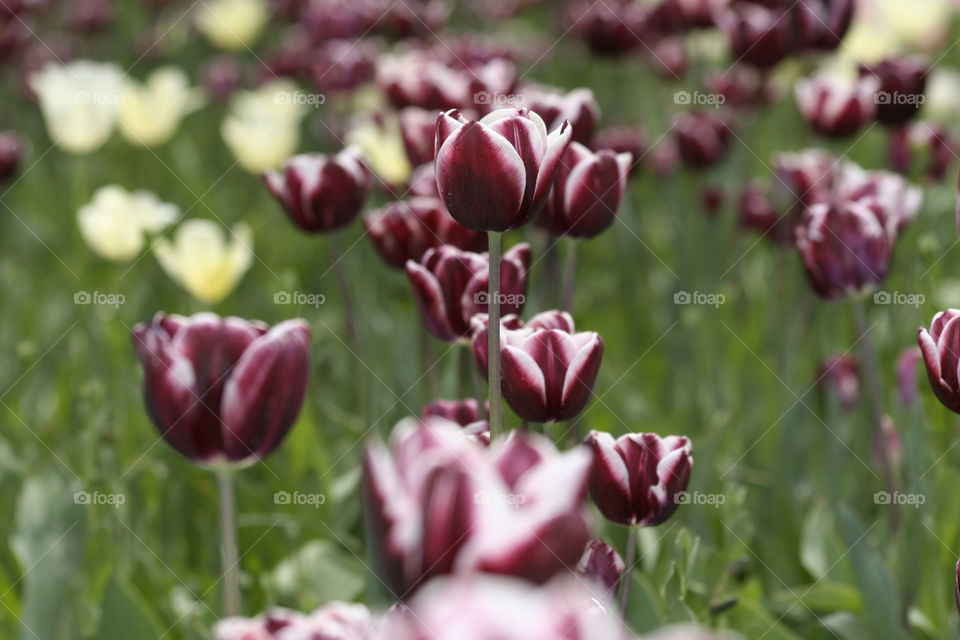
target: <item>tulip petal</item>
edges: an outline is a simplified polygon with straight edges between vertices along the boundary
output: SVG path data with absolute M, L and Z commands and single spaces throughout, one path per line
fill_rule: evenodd
M 560 420 L 570 420 L 582 411 L 591 396 L 601 363 L 604 349 L 603 342 L 598 334 L 592 333 L 586 345 L 580 347 L 572 361 L 568 365 L 562 389 Z
M 531 215 L 535 215 L 543 206 L 553 183 L 555 170 L 560 159 L 570 142 L 572 134 L 572 129 L 568 121 L 564 121 L 560 128 L 550 133 L 547 139 L 547 148 L 540 166 L 533 195 Z
M 521 348 L 507 346 L 501 349 L 501 359 L 503 395 L 513 411 L 522 419 L 534 422 L 548 422 L 551 418 L 548 412 L 546 383 L 544 375 L 536 361 Z

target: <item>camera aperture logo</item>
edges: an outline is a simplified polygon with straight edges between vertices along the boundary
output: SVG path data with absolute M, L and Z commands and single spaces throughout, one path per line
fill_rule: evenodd
M 925 303 L 925 295 L 916 293 L 904 293 L 896 291 L 892 292 L 884 291 L 879 291 L 874 294 L 874 303 L 880 305 L 902 305 L 911 306 L 918 308 Z
M 475 504 L 495 504 L 513 506 L 520 506 L 526 503 L 526 496 L 522 494 L 502 493 L 493 493 L 482 491 L 474 494 L 474 500 Z
M 691 492 L 681 491 L 673 495 L 675 504 L 682 505 L 689 505 L 712 506 L 717 509 L 726 502 L 726 498 L 724 494 L 709 494 L 696 491 Z
M 697 291 L 692 292 L 682 291 L 678 291 L 673 295 L 674 304 L 681 305 L 698 305 L 711 306 L 717 308 L 725 303 L 725 295 L 718 293 L 705 293 Z
M 690 91 L 678 91 L 674 93 L 674 104 L 688 106 L 694 105 L 699 106 L 711 106 L 717 109 L 726 102 L 726 98 L 723 94 L 711 93 L 705 93 L 698 91 L 688 92 Z
M 318 108 L 325 103 L 325 94 L 319 93 L 307 93 L 299 91 L 280 91 L 275 94 L 274 99 L 275 104 L 311 106 L 309 107 Z
M 926 502 L 926 496 L 923 494 L 913 494 L 896 491 L 892 493 L 885 491 L 879 491 L 874 494 L 874 504 L 881 505 L 897 505 L 912 506 L 917 509 Z
M 877 105 L 894 105 L 903 106 L 907 105 L 919 107 L 925 103 L 925 95 L 922 93 L 909 93 L 897 91 L 891 92 L 881 90 L 876 93 L 874 97 L 874 103 Z
M 125 295 L 116 293 L 78 291 L 74 294 L 73 301 L 75 305 L 98 305 L 111 306 L 117 308 L 125 303 Z
M 495 291 L 494 296 L 499 305 L 522 306 L 525 304 L 525 294 L 503 294 Z M 490 300 L 490 294 L 486 291 L 480 291 L 474 294 L 474 304 L 481 306 L 485 306 L 489 304 Z
M 325 504 L 326 499 L 325 494 L 316 494 L 304 493 L 297 491 L 291 492 L 283 491 L 279 491 L 274 494 L 274 504 L 281 505 L 308 506 L 318 509 L 321 505 Z
M 325 303 L 325 294 L 295 291 L 291 292 L 287 291 L 279 291 L 274 294 L 274 304 L 286 305 L 310 306 L 317 308 Z
M 498 107 L 511 107 L 522 106 L 525 102 L 525 97 L 521 94 L 497 94 L 483 90 L 473 94 L 473 102 L 477 105 L 490 105 Z
M 79 490 L 74 493 L 73 500 L 75 504 L 80 505 L 103 506 L 111 506 L 117 509 L 127 501 L 124 493 L 103 493 L 98 491 L 90 492 L 83 490 Z

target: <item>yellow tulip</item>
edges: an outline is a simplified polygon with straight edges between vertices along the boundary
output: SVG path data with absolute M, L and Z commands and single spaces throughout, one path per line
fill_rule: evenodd
M 190 86 L 186 73 L 176 67 L 163 67 L 153 72 L 144 83 L 128 81 L 119 113 L 119 123 L 121 134 L 131 143 L 144 146 L 154 146 L 165 143 L 174 135 L 183 117 L 200 106 L 201 102 L 200 91 Z
M 254 91 L 242 92 L 233 99 L 230 113 L 224 121 L 221 128 L 222 137 L 243 168 L 253 173 L 259 173 L 280 167 L 288 157 L 294 154 L 300 142 L 300 123 L 305 111 L 305 106 L 295 99 L 296 93 L 294 84 L 284 81 L 275 81 Z
M 174 222 L 179 214 L 178 207 L 161 201 L 152 193 L 145 191 L 129 192 L 117 185 L 108 185 L 97 190 L 91 202 L 80 208 L 77 215 L 81 235 L 94 252 L 106 259 L 119 262 L 127 262 L 137 256 L 144 247 L 144 234 L 159 232 Z
M 195 25 L 211 44 L 221 49 L 234 51 L 251 47 L 259 37 L 269 18 L 269 8 L 264 0 L 210 0 L 203 3 L 197 10 L 195 18 Z
M 346 136 L 346 144 L 360 147 L 371 170 L 382 180 L 392 186 L 402 185 L 408 180 L 413 170 L 406 153 L 397 117 L 385 116 L 381 120 L 368 119 L 351 129 Z
M 248 226 L 242 223 L 235 225 L 231 231 L 232 238 L 228 243 L 221 225 L 209 220 L 195 219 L 184 222 L 177 230 L 172 243 L 165 239 L 159 240 L 154 247 L 154 252 L 162 268 L 197 300 L 207 303 L 218 302 L 231 292 L 251 265 L 253 260 L 252 233 Z

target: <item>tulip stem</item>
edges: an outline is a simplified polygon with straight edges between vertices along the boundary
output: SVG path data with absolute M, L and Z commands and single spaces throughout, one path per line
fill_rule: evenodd
M 489 247 L 488 254 L 489 263 L 488 308 L 488 365 L 490 434 L 492 439 L 498 437 L 502 432 L 501 371 L 500 336 L 500 310 L 499 306 L 500 286 L 500 260 L 502 236 L 502 232 L 488 231 L 488 238 Z
M 221 536 L 220 547 L 222 569 L 224 612 L 225 617 L 240 615 L 240 596 L 239 567 L 236 524 L 236 505 L 235 488 L 232 471 L 228 469 L 218 469 L 215 473 L 217 482 L 219 501 L 220 529 Z
M 628 529 L 625 568 L 624 572 L 621 579 L 620 594 L 620 605 L 622 618 L 626 619 L 627 610 L 629 602 L 629 598 L 632 573 L 636 562 L 637 536 L 637 525 L 630 525 Z
M 332 238 L 330 244 L 330 252 L 333 263 L 333 268 L 343 308 L 343 312 L 346 335 L 346 344 L 354 358 L 354 372 L 357 389 L 358 410 L 363 420 L 364 425 L 370 425 L 370 416 L 368 378 L 363 369 L 362 351 L 358 334 L 354 301 L 347 277 L 342 264 L 343 256 L 337 244 L 337 238 Z
M 885 437 L 883 430 L 884 413 L 881 386 L 878 374 L 878 367 L 874 348 L 869 334 L 870 330 L 862 299 L 854 299 L 853 306 L 855 320 L 861 346 L 861 356 L 865 365 L 864 369 L 870 403 L 873 426 L 873 437 L 881 443 L 879 447 L 881 464 L 887 491 L 892 495 L 895 490 L 894 472 L 889 450 L 884 441 Z M 892 522 L 895 529 L 898 525 L 899 519 L 895 503 L 891 504 Z
M 561 305 L 562 310 L 572 313 L 573 309 L 573 301 L 575 284 L 576 266 L 576 241 L 572 239 L 568 239 L 564 267 L 564 275 L 563 279 L 564 285 L 563 295 Z

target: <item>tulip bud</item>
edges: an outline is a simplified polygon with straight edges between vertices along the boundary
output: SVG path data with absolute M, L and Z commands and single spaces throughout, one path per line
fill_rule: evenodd
M 478 252 L 485 250 L 487 243 L 486 235 L 462 226 L 449 215 L 438 198 L 416 197 L 406 201 L 400 201 L 364 215 L 364 225 L 378 252 L 390 266 L 402 269 L 409 259 L 417 263 L 428 249 L 442 245 L 450 245 L 466 251 Z
M 932 389 L 943 405 L 955 412 L 960 413 L 960 380 L 958 380 L 958 368 L 960 361 L 960 310 L 949 309 L 938 313 L 933 318 L 929 331 L 921 326 L 918 332 L 918 340 Z
M 856 404 L 859 398 L 859 367 L 856 359 L 848 355 L 837 355 L 827 359 L 819 366 L 818 382 L 827 384 L 836 395 L 844 409 L 852 409 Z
M 305 232 L 314 233 L 329 231 L 345 226 L 351 222 L 358 213 L 367 196 L 371 179 L 369 172 L 361 160 L 359 150 L 353 147 L 348 147 L 331 158 L 321 154 L 306 154 L 296 155 L 288 159 L 282 172 L 271 171 L 264 174 L 264 180 L 271 193 L 283 206 L 290 219 Z
M 797 82 L 795 86 L 796 101 L 803 118 L 819 133 L 826 136 L 840 138 L 853 135 L 875 116 L 876 109 L 874 97 L 879 85 L 878 81 L 872 77 L 862 77 L 852 83 L 847 83 L 837 78 L 822 73 Z
M 544 121 L 535 112 L 513 109 L 501 109 L 478 121 L 468 121 L 455 109 L 438 117 L 436 139 L 436 174 L 439 193 L 452 216 L 465 227 L 482 231 L 505 231 L 522 225 L 541 209 L 551 188 L 557 163 L 569 143 L 571 130 L 568 122 L 548 135 Z
M 875 117 L 878 122 L 891 126 L 900 126 L 916 116 L 922 104 L 928 69 L 927 64 L 915 60 L 890 58 L 883 60 L 873 65 L 860 65 L 860 76 L 874 77 L 878 82 L 878 87 L 874 97 L 876 105 Z
M 863 293 L 883 281 L 892 261 L 893 239 L 883 223 L 880 207 L 872 202 L 840 202 L 833 204 L 816 204 L 808 210 L 808 221 L 797 230 L 797 242 L 808 278 L 815 291 L 824 298 L 832 300 Z
M 419 263 L 409 260 L 406 267 L 422 317 L 428 329 L 439 339 L 449 342 L 456 342 L 467 337 L 470 330 L 470 320 L 476 313 L 485 313 L 488 306 L 489 271 L 487 255 L 463 251 L 448 245 L 428 249 Z M 504 314 L 519 313 L 525 301 L 526 281 L 530 255 L 530 246 L 522 242 L 508 251 L 501 258 L 500 289 L 500 308 Z
M 2 131 L 0 134 L 0 182 L 5 182 L 15 174 L 19 166 L 22 152 L 22 146 L 19 138 L 13 131 Z
M 594 237 L 612 224 L 623 197 L 632 160 L 630 153 L 616 154 L 608 149 L 595 153 L 579 143 L 573 141 L 562 156 L 556 170 L 554 185 L 538 223 L 556 235 L 583 238 Z
M 150 324 L 139 324 L 133 329 L 134 345 L 145 371 L 144 394 L 148 411 L 161 436 L 180 453 L 198 465 L 249 464 L 267 455 L 280 444 L 297 417 L 305 395 L 309 366 L 310 329 L 304 320 L 290 320 L 270 328 L 260 323 L 202 313 L 189 317 L 158 313 Z
M 601 540 L 592 540 L 587 545 L 577 567 L 577 573 L 587 579 L 594 581 L 603 588 L 607 595 L 611 598 L 615 595 L 622 576 L 627 569 L 623 560 L 613 548 Z
M 917 347 L 911 347 L 902 351 L 896 362 L 896 375 L 898 383 L 898 390 L 901 402 L 906 407 L 910 407 L 915 403 L 917 396 L 917 363 L 921 357 L 921 350 Z
M 728 123 L 719 118 L 696 112 L 688 112 L 678 116 L 674 122 L 672 129 L 673 135 L 680 158 L 689 166 L 695 168 L 700 168 L 712 165 L 719 161 L 729 148 L 730 130 Z
M 670 436 L 662 438 L 652 433 L 628 434 L 615 439 L 608 433 L 593 431 L 587 436 L 585 443 L 594 451 L 594 460 L 590 475 L 589 488 L 591 496 L 603 515 L 613 522 L 625 525 L 655 526 L 669 519 L 680 505 L 677 495 L 686 490 L 693 464 L 690 442 L 686 437 Z

